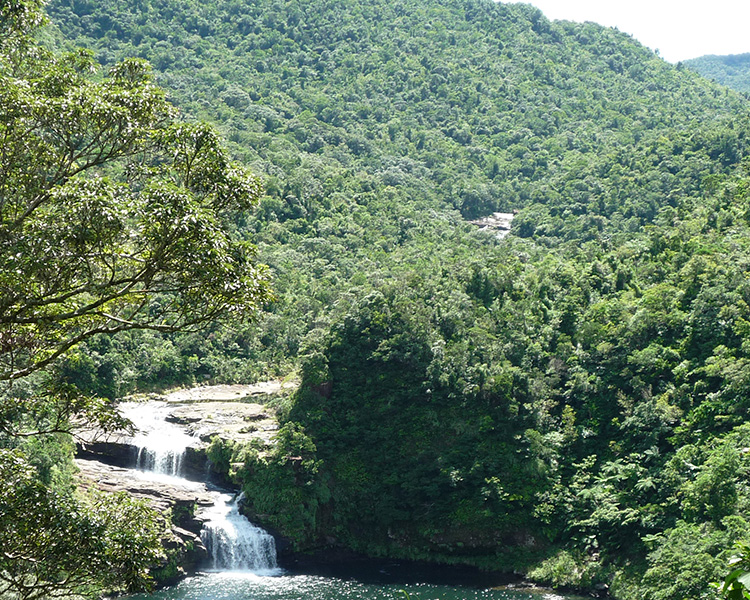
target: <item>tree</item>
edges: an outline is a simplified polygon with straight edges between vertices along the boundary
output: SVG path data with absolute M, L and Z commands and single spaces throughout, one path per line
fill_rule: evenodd
M 197 328 L 228 314 L 243 316 L 256 312 L 270 296 L 266 269 L 254 261 L 254 246 L 231 235 L 232 215 L 251 206 L 259 198 L 260 181 L 229 161 L 216 133 L 208 125 L 180 122 L 163 93 L 152 81 L 148 64 L 132 59 L 115 65 L 105 77 L 96 79 L 93 58 L 85 50 L 57 56 L 34 43 L 31 35 L 42 19 L 38 0 L 18 0 L 2 7 L 0 42 L 0 324 L 0 381 L 15 382 L 54 364 L 65 352 L 94 335 L 144 328 L 167 332 Z
M 147 568 L 159 554 L 158 535 L 152 511 L 125 498 L 82 500 L 66 485 L 47 480 L 26 440 L 51 439 L 71 433 L 71 418 L 95 421 L 106 429 L 120 428 L 125 422 L 106 401 L 84 395 L 73 385 L 61 383 L 49 374 L 74 346 L 96 335 L 143 329 L 165 332 L 193 330 L 223 318 L 253 316 L 271 296 L 266 268 L 255 261 L 254 247 L 234 234 L 235 217 L 258 201 L 260 181 L 230 161 L 216 133 L 206 124 L 183 122 L 152 80 L 147 62 L 125 59 L 100 76 L 90 52 L 83 50 L 58 55 L 42 47 L 33 37 L 44 22 L 41 0 L 10 0 L 0 4 L 0 475 L 0 596 L 35 598 L 97 593 L 97 589 L 143 588 L 149 581 Z
M 162 91 L 152 83 L 147 64 L 131 59 L 116 65 L 102 81 L 92 81 L 93 58 L 85 51 L 57 57 L 38 47 L 27 48 L 19 60 L 20 42 L 0 47 L 0 104 L 2 108 L 0 172 L 0 380 L 16 380 L 50 364 L 71 347 L 94 334 L 144 328 L 172 331 L 200 325 L 227 313 L 253 311 L 269 296 L 265 271 L 253 262 L 253 248 L 232 238 L 226 227 L 232 211 L 248 208 L 259 197 L 259 181 L 228 161 L 217 136 L 207 125 L 178 122 Z
M 56 492 L 39 481 L 36 472 L 19 452 L 0 449 L 0 473 L 3 482 L 0 497 L 0 596 L 27 600 L 57 598 L 94 592 L 104 583 L 110 590 L 148 589 L 149 585 L 148 567 L 153 566 L 162 554 L 159 545 L 159 531 L 154 514 L 143 501 L 137 501 L 124 495 L 96 494 L 87 501 Z

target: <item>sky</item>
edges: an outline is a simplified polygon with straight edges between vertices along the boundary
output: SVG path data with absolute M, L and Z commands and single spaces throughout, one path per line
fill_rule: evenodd
M 674 63 L 708 54 L 720 55 L 750 53 L 750 0 L 524 0 L 540 9 L 549 19 L 562 19 L 576 21 L 591 21 L 618 29 L 633 36 L 644 45 L 658 52 L 664 59 Z

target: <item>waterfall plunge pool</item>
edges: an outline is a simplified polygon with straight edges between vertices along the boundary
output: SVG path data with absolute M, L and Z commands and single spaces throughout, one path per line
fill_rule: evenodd
M 508 580 L 499 575 L 481 572 L 471 568 L 379 559 L 345 558 L 335 561 L 329 557 L 320 563 L 314 559 L 289 566 L 290 571 L 278 568 L 271 571 L 211 571 L 197 574 L 172 587 L 161 590 L 151 595 L 130 596 L 127 600 L 408 600 L 427 600 L 585 600 L 581 597 L 556 593 L 546 589 L 504 585 Z
M 498 588 L 475 577 L 451 577 L 448 569 L 437 567 L 431 572 L 423 572 L 412 565 L 373 563 L 353 566 L 339 564 L 330 568 L 295 573 L 277 568 L 273 538 L 240 515 L 238 509 L 239 498 L 214 490 L 214 505 L 205 511 L 206 521 L 201 536 L 211 555 L 214 570 L 189 577 L 178 584 L 152 594 L 128 596 L 128 600 L 385 600 L 393 599 L 434 600 L 575 600 L 573 596 L 564 596 L 542 590 Z M 142 403 L 123 403 L 120 410 L 136 425 L 138 432 L 133 441 L 138 450 L 135 476 L 191 488 L 204 485 L 186 480 L 181 475 L 185 449 L 196 441 L 185 429 L 166 420 L 173 407 L 163 401 Z
M 562 595 L 545 590 L 535 589 L 479 588 L 463 585 L 457 586 L 423 583 L 368 583 L 354 579 L 345 579 L 315 575 L 300 575 L 282 574 L 271 576 L 236 571 L 232 572 L 209 572 L 189 578 L 175 586 L 161 590 L 151 595 L 129 596 L 128 600 L 406 600 L 407 596 L 411 600 L 583 600 L 574 596 Z

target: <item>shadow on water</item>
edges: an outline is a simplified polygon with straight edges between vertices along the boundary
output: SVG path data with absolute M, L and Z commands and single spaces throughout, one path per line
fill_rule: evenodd
M 295 575 L 310 575 L 347 581 L 356 581 L 364 584 L 377 585 L 406 585 L 427 584 L 481 588 L 505 586 L 518 586 L 521 582 L 521 578 L 508 574 L 488 573 L 475 568 L 445 565 L 439 565 L 408 561 L 367 559 L 353 557 L 321 560 L 295 556 L 292 560 L 280 560 L 280 564 L 287 573 Z

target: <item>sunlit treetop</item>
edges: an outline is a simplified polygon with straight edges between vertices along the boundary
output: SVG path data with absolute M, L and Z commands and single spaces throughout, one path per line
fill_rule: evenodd
M 234 318 L 252 317 L 270 296 L 266 268 L 254 261 L 254 247 L 230 234 L 233 216 L 255 204 L 262 190 L 258 179 L 230 161 L 216 133 L 208 125 L 182 122 L 153 80 L 147 62 L 126 59 L 98 78 L 96 65 L 88 51 L 52 55 L 33 41 L 34 29 L 44 21 L 40 1 L 18 0 L 0 6 L 0 300 L 0 380 L 15 380 L 49 365 L 70 348 L 94 334 L 146 328 L 167 332 L 195 328 L 232 314 Z

